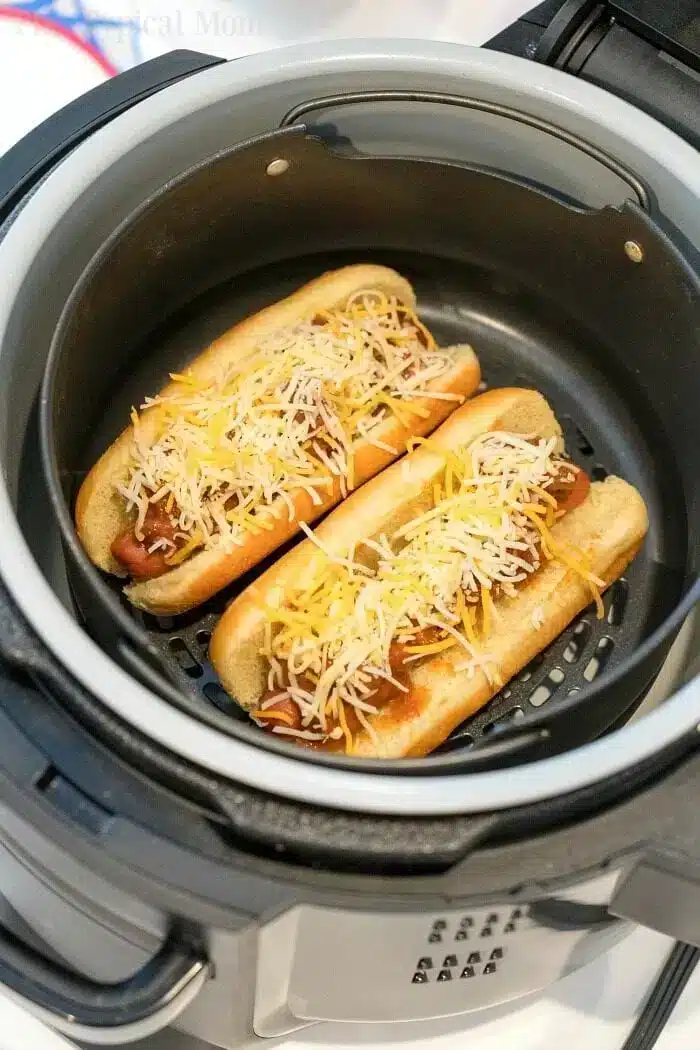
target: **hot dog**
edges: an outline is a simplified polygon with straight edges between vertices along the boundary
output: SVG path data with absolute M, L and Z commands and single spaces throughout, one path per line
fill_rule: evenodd
M 593 600 L 602 612 L 601 592 L 620 576 L 640 548 L 649 525 L 642 496 L 630 484 L 614 476 L 595 483 L 566 456 L 561 428 L 545 399 L 534 390 L 491 390 L 462 406 L 424 442 L 353 495 L 301 543 L 234 600 L 217 625 L 211 641 L 211 659 L 226 690 L 268 731 L 306 747 L 368 757 L 396 758 L 425 755 L 443 742 L 454 728 L 480 709 Z
M 373 265 L 353 265 L 328 273 L 236 326 L 209 347 L 158 394 L 133 411 L 131 424 L 91 469 L 78 494 L 75 512 L 77 533 L 89 557 L 102 571 L 131 579 L 124 591 L 133 604 L 154 614 L 171 615 L 187 611 L 216 593 L 297 533 L 301 523 L 313 521 L 398 456 L 411 436 L 428 434 L 477 388 L 480 378 L 477 358 L 469 346 L 440 348 L 416 314 L 416 299 L 410 284 L 392 269 Z

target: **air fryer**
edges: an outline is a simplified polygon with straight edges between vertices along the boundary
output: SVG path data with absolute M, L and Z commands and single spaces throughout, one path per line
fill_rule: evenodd
M 321 42 L 229 62 L 181 51 L 117 78 L 63 112 L 3 158 L 0 311 L 0 773 L 0 861 L 7 907 L 0 930 L 0 983 L 38 1017 L 85 1045 L 123 1045 L 171 1030 L 224 1050 L 266 1044 L 323 1021 L 420 1021 L 444 1025 L 550 986 L 644 923 L 682 941 L 670 962 L 662 1015 L 696 962 L 700 692 L 696 678 L 699 520 L 697 485 L 700 177 L 691 131 L 657 119 L 578 76 L 544 65 L 548 15 L 523 21 L 518 31 L 541 62 L 431 41 Z M 420 311 L 439 339 L 469 341 L 479 356 L 487 386 L 517 384 L 541 389 L 564 424 L 569 453 L 596 479 L 615 472 L 639 487 L 649 507 L 651 528 L 642 553 L 606 597 L 602 621 L 587 609 L 555 643 L 429 758 L 389 762 L 308 753 L 258 731 L 220 687 L 205 655 L 215 617 L 248 578 L 186 617 L 166 621 L 140 616 L 86 560 L 71 523 L 76 486 L 94 459 L 127 422 L 129 407 L 228 326 L 328 267 L 355 259 L 388 261 L 415 283 Z M 588 9 L 547 38 L 581 40 Z

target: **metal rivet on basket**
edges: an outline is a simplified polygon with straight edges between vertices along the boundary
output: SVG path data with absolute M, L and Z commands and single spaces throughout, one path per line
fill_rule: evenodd
M 627 256 L 631 261 L 638 264 L 643 262 L 644 258 L 644 250 L 638 242 L 631 240 L 627 240 L 624 245 L 624 249 Z
M 289 162 L 282 158 L 276 158 L 267 165 L 266 172 L 268 176 L 278 176 L 284 174 L 289 168 Z

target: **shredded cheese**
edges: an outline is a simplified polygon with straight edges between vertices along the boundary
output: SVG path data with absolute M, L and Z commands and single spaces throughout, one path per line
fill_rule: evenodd
M 301 700 L 290 690 L 300 709 L 301 729 L 284 731 L 290 736 L 320 733 L 323 740 L 343 738 L 350 753 L 353 733 L 361 728 L 371 734 L 373 718 L 382 705 L 377 692 L 388 684 L 400 692 L 408 691 L 402 679 L 414 662 L 461 648 L 454 670 L 484 674 L 493 687 L 502 684 L 498 669 L 488 651 L 488 640 L 500 616 L 494 597 L 512 598 L 546 558 L 556 558 L 585 580 L 599 603 L 601 582 L 590 572 L 582 555 L 554 541 L 549 529 L 559 505 L 551 489 L 555 482 L 575 480 L 568 461 L 558 455 L 556 438 L 537 440 L 497 430 L 483 435 L 457 452 L 442 453 L 445 465 L 441 478 L 432 486 L 433 504 L 391 535 L 364 539 L 356 547 L 367 551 L 367 563 L 358 560 L 357 549 L 335 554 L 304 524 L 302 529 L 319 550 L 314 563 L 282 608 L 278 598 L 268 606 L 265 651 L 272 654 L 277 668 L 303 668 L 312 683 Z M 410 441 L 410 447 L 430 446 L 429 438 Z M 542 610 L 534 610 L 533 626 L 542 626 Z M 286 679 L 271 688 L 286 697 Z
M 233 360 L 214 382 L 201 383 L 192 372 L 171 374 L 176 392 L 146 399 L 140 411 L 159 414 L 156 440 L 145 442 L 139 412 L 131 410 L 134 438 L 129 468 L 116 486 L 129 512 L 135 512 L 136 538 L 142 539 L 148 505 L 161 501 L 179 535 L 179 549 L 166 555 L 167 564 L 177 566 L 197 550 L 241 546 L 248 535 L 274 529 L 279 516 L 296 519 L 296 495 L 306 493 L 314 507 L 320 507 L 334 486 L 344 495 L 355 487 L 355 450 L 364 442 L 393 455 L 399 452 L 379 436 L 380 427 L 393 416 L 405 425 L 431 414 L 417 399 L 436 396 L 429 385 L 454 367 L 454 351 L 440 349 L 411 309 L 375 290 L 355 294 L 341 308 L 319 312 L 260 341 L 243 359 Z M 444 394 L 448 400 L 462 401 L 461 395 Z
M 292 717 L 287 713 L 282 711 L 262 710 L 253 711 L 253 717 L 259 720 L 263 720 L 267 719 L 280 721 L 284 723 L 288 726 L 292 726 L 293 722 Z

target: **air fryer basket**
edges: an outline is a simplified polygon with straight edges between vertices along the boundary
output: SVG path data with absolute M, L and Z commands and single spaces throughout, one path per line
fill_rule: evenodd
M 589 609 L 481 712 L 457 729 L 432 759 L 389 763 L 395 771 L 481 768 L 553 754 L 597 736 L 633 712 L 658 670 L 683 619 L 677 603 L 696 585 L 700 519 L 694 464 L 700 441 L 700 371 L 697 366 L 698 277 L 675 243 L 683 239 L 661 228 L 637 202 L 592 212 L 511 177 L 455 163 L 361 155 L 343 140 L 295 126 L 224 151 L 161 190 L 124 223 L 89 264 L 62 316 L 48 361 L 41 401 L 43 457 L 53 504 L 60 522 L 75 602 L 88 630 L 115 659 L 164 697 L 224 731 L 288 754 L 300 749 L 259 730 L 224 693 L 206 657 L 207 644 L 215 618 L 250 578 L 239 581 L 205 606 L 173 621 L 139 614 L 121 597 L 120 584 L 97 573 L 83 553 L 72 526 L 72 505 L 81 477 L 128 420 L 129 409 L 231 324 L 330 267 L 368 258 L 396 266 L 416 286 L 421 314 L 441 342 L 469 341 L 479 355 L 486 386 L 535 386 L 549 399 L 565 429 L 568 451 L 596 479 L 615 472 L 639 487 L 649 508 L 650 532 L 643 551 L 606 597 L 603 621 Z M 303 754 L 314 761 L 358 765 L 344 756 Z

